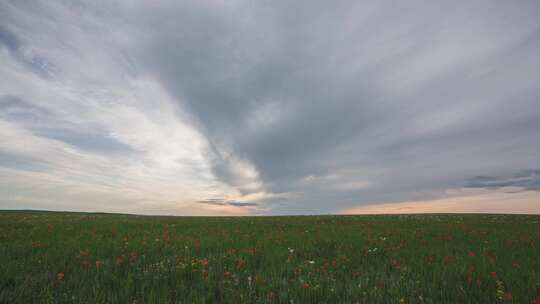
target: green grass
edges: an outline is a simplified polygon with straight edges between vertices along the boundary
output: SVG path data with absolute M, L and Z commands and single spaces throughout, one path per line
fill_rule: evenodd
M 260 217 L 219 218 L 213 217 L 150 217 L 123 215 L 25 212 L 0 212 L 0 303 L 529 303 L 540 298 L 540 216 L 508 215 L 436 215 Z

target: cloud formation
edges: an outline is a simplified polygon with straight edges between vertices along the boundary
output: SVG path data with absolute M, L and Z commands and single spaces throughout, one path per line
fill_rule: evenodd
M 490 176 L 477 176 L 470 178 L 466 180 L 465 187 L 472 188 L 477 188 L 496 189 L 508 187 L 515 187 L 521 189 L 522 191 L 526 191 L 530 190 L 535 191 L 540 191 L 540 169 L 529 169 L 520 171 L 510 176 L 502 176 L 498 177 Z
M 538 190 L 530 177 L 499 178 L 525 168 L 537 168 L 540 144 L 535 138 L 540 130 L 540 68 L 540 4 L 535 0 L 512 3 L 501 1 L 460 1 L 444 4 L 420 0 L 402 2 L 337 1 L 331 4 L 325 1 L 137 1 L 77 3 L 8 0 L 0 4 L 0 178 L 1 207 L 44 208 L 186 214 L 252 213 L 257 214 L 330 213 L 349 208 L 379 203 L 444 198 L 448 190 L 463 187 L 492 188 L 497 184 L 512 183 L 526 190 Z M 492 179 L 470 176 L 498 176 Z
M 205 204 L 221 206 L 225 206 L 227 205 L 241 207 L 246 207 L 257 206 L 257 203 L 231 201 L 221 198 L 215 198 L 213 199 L 209 199 L 198 201 L 197 203 L 201 204 Z

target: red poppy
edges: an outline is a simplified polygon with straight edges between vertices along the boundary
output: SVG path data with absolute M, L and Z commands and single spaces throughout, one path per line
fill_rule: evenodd
M 509 292 L 505 292 L 502 297 L 502 299 L 507 301 L 511 301 L 512 299 L 513 298 L 511 293 Z
M 393 259 L 391 262 L 391 264 L 396 270 L 400 270 L 401 268 L 401 262 L 397 260 Z
M 121 256 L 117 256 L 115 260 L 117 265 L 119 265 L 123 264 L 125 258 L 124 255 L 119 255 Z
M 534 300 L 529 303 L 531 304 L 540 304 L 540 300 Z
M 64 272 L 58 272 L 56 275 L 57 280 L 59 281 L 63 281 L 65 276 Z
M 200 262 L 203 267 L 207 267 L 209 263 L 208 259 L 205 258 L 200 261 Z
M 494 279 L 497 279 L 497 273 L 495 272 L 490 272 L 490 276 Z
M 246 261 L 244 259 L 240 259 L 237 264 L 237 268 L 240 270 L 243 270 L 241 269 L 245 268 L 246 264 Z

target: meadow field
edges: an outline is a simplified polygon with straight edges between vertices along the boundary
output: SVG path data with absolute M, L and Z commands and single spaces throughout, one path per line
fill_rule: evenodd
M 540 216 L 524 215 L 415 215 L 257 217 L 160 217 L 101 214 L 2 211 L 0 215 L 0 303 L 414 303 L 540 303 Z

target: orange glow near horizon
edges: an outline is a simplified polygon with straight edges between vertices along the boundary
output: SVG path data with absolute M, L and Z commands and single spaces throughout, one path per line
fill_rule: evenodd
M 414 201 L 391 203 L 374 204 L 350 208 L 339 211 L 338 214 L 397 214 L 420 213 L 505 213 L 528 214 L 540 214 L 540 191 L 525 191 L 516 193 L 499 192 L 460 196 L 421 201 Z

